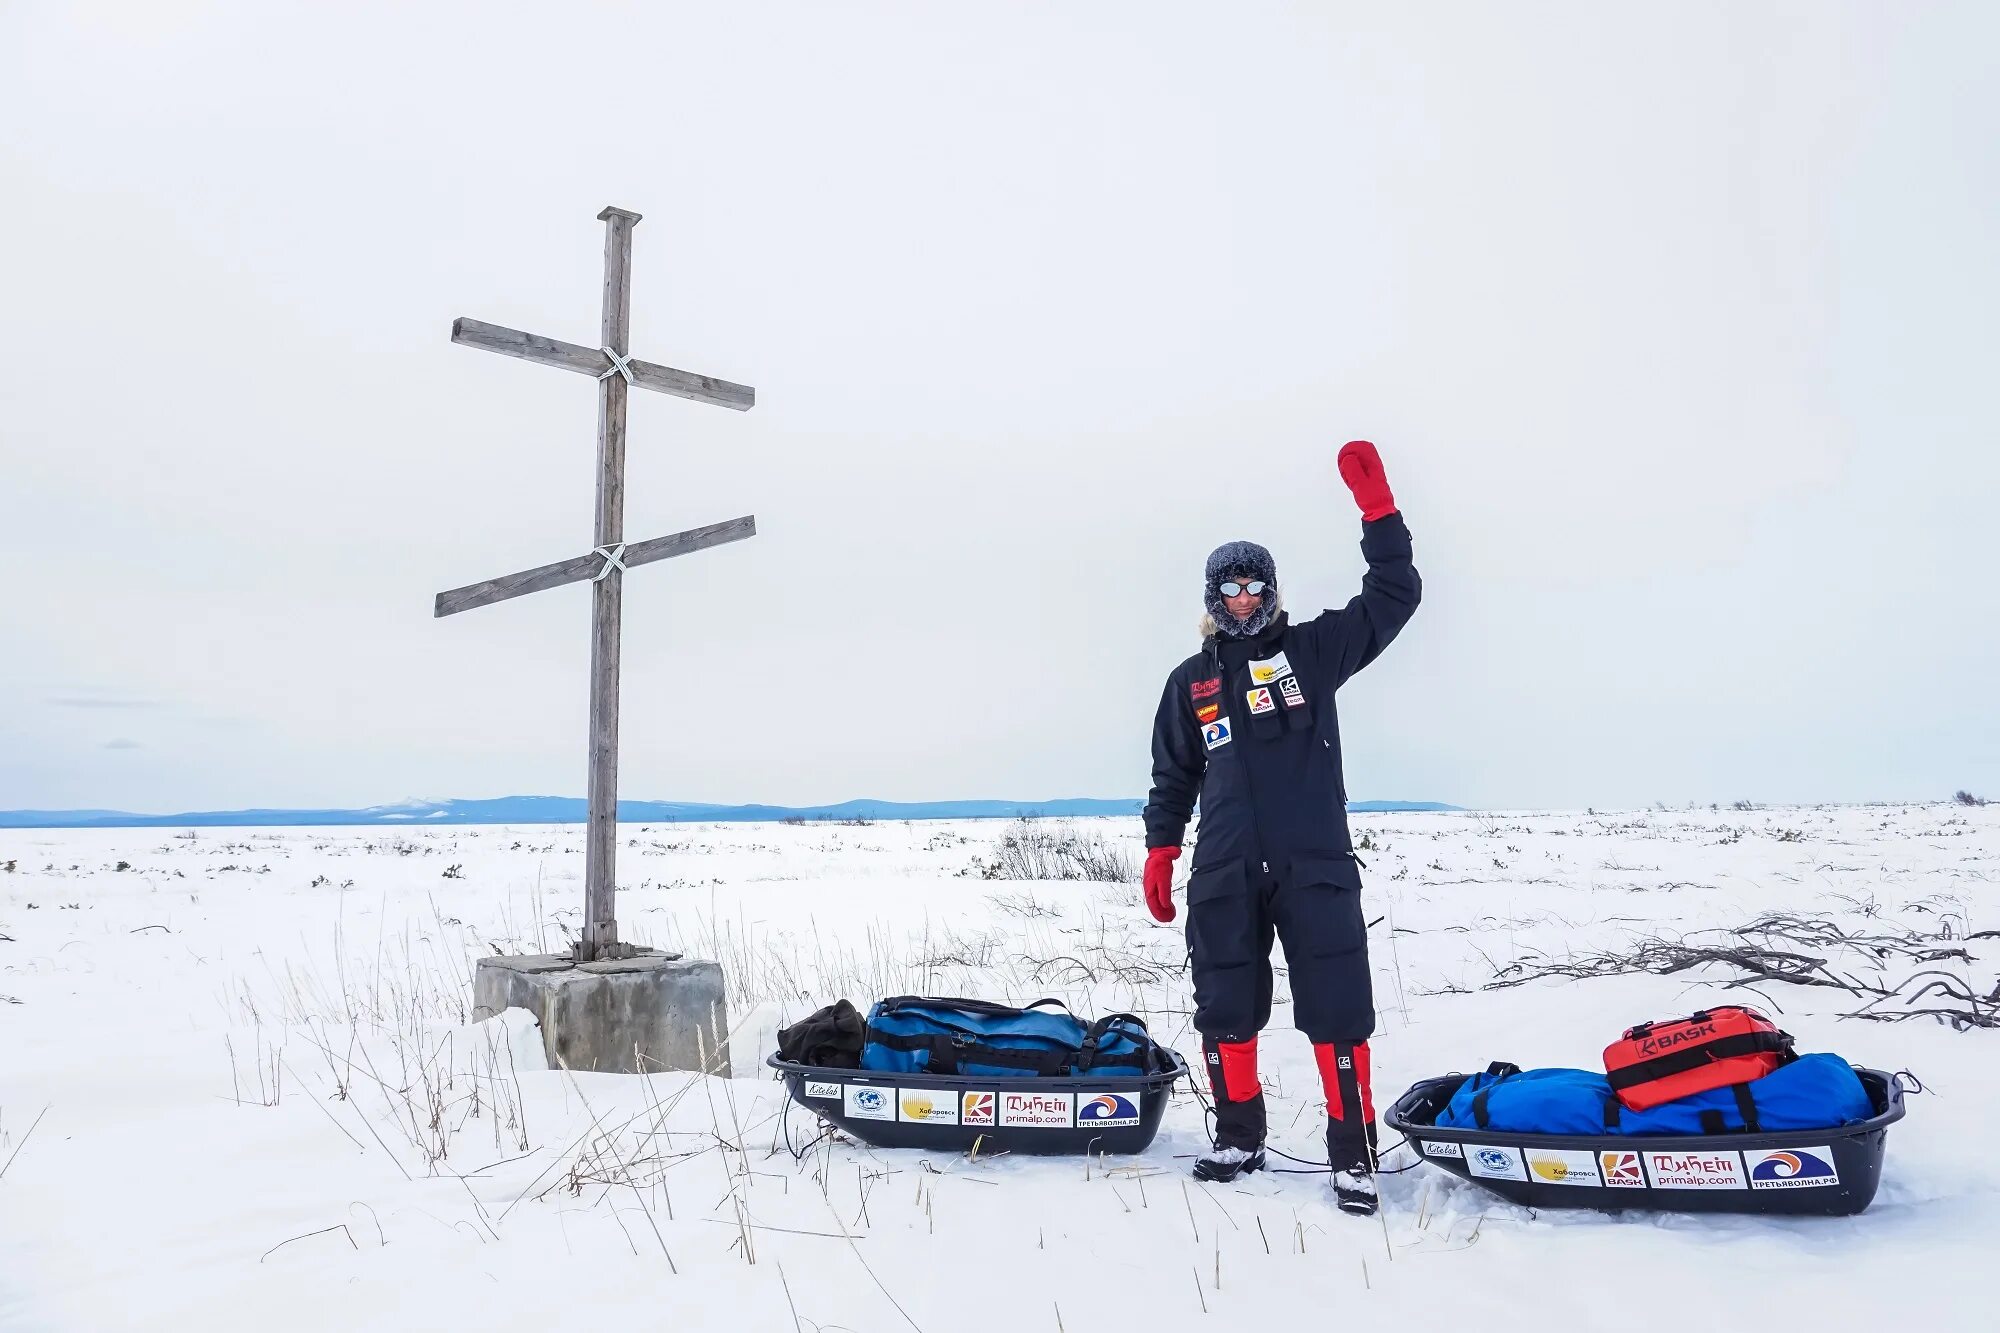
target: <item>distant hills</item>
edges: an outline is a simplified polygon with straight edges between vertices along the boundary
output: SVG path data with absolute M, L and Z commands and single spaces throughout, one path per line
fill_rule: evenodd
M 106 810 L 0 811 L 0 828 L 389 826 L 495 824 L 568 824 L 585 822 L 588 804 L 578 797 L 516 796 L 483 800 L 410 801 L 359 809 L 258 809 L 148 814 Z M 820 806 L 730 805 L 677 802 L 620 801 L 619 820 L 628 823 L 990 819 L 994 818 L 1136 816 L 1144 805 L 1140 799 L 1067 798 L 1043 801 L 986 800 L 903 802 L 862 799 Z M 1436 802 L 1369 801 L 1349 804 L 1350 812 L 1451 811 L 1459 808 Z

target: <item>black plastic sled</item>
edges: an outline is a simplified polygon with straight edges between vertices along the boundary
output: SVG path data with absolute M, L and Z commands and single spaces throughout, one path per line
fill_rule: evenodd
M 1155 1137 L 1175 1081 L 1188 1072 L 1180 1054 L 1162 1049 L 1174 1067 L 1158 1074 L 1075 1077 L 992 1077 L 903 1074 L 801 1065 L 773 1055 L 765 1062 L 780 1073 L 793 1101 L 863 1142 L 883 1148 L 912 1148 L 943 1152 L 1016 1153 L 1038 1155 L 1132 1154 L 1143 1151 Z
M 1853 1215 L 1866 1209 L 1876 1193 L 1884 1159 L 1887 1127 L 1905 1115 L 1902 1089 L 1893 1075 L 1855 1067 L 1877 1113 L 1861 1123 L 1836 1128 L 1774 1133 L 1680 1136 L 1542 1135 L 1441 1127 L 1433 1123 L 1468 1075 L 1454 1074 L 1415 1083 L 1384 1116 L 1427 1162 L 1480 1185 L 1516 1204 L 1538 1208 L 1641 1209 L 1781 1215 Z

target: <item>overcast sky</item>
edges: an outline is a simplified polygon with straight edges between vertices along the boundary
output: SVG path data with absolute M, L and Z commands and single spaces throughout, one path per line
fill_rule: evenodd
M 634 572 L 625 597 L 624 795 L 711 801 L 1141 795 L 1160 682 L 1195 643 L 1203 555 L 1234 537 L 1270 545 L 1294 613 L 1341 605 L 1359 583 L 1358 516 L 1332 465 L 1341 441 L 1375 439 L 1414 535 L 1427 597 L 1400 641 L 1340 696 L 1351 792 L 1496 807 L 1926 797 L 2000 786 L 2000 246 L 2000 7 L 1989 4 L 836 4 L 0 3 L 0 807 L 182 809 L 583 791 L 589 593 L 573 586 L 435 622 L 435 592 L 589 549 L 595 413 L 590 380 L 449 344 L 458 314 L 594 344 L 605 204 L 637 209 L 632 346 L 641 357 L 756 385 L 747 415 L 642 393 L 633 403 L 627 535 L 635 539 L 754 512 L 756 539 Z

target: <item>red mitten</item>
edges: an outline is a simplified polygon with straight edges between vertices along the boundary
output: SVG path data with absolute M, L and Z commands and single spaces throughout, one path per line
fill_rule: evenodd
M 1373 521 L 1396 511 L 1396 505 L 1375 446 L 1366 440 L 1349 441 L 1339 452 L 1337 462 L 1340 475 L 1353 494 L 1365 521 Z
M 1178 845 L 1149 848 L 1142 876 L 1146 906 L 1158 922 L 1169 923 L 1175 919 L 1176 912 L 1171 896 L 1173 869 L 1172 863 L 1181 854 Z

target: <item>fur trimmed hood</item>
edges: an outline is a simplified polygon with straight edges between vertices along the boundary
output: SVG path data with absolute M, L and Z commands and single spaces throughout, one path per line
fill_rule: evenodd
M 1277 582 L 1274 558 L 1265 547 L 1250 541 L 1232 541 L 1216 548 L 1205 561 L 1203 597 L 1205 613 L 1200 623 L 1204 640 L 1221 634 L 1231 638 L 1253 637 L 1276 619 L 1282 608 Z M 1230 578 L 1267 583 L 1261 604 L 1246 621 L 1239 621 L 1228 611 L 1218 585 Z
M 1219 637 L 1220 631 L 1214 616 L 1205 610 L 1198 621 L 1197 630 L 1203 642 Z M 1266 605 L 1270 611 L 1266 624 L 1275 622 L 1284 609 L 1281 591 L 1274 585 L 1268 589 L 1266 596 Z

